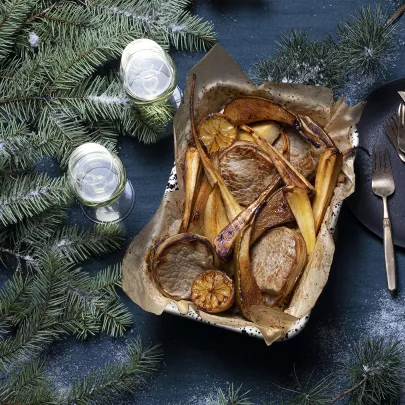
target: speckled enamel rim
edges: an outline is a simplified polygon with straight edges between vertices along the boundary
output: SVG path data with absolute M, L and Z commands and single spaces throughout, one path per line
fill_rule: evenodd
M 255 327 L 236 327 L 226 326 L 206 321 L 201 318 L 196 311 L 190 308 L 188 314 L 181 314 L 178 309 L 174 301 L 172 301 L 165 307 L 165 312 L 186 317 L 187 318 L 200 322 L 206 323 L 218 327 L 231 330 L 236 332 L 263 339 L 263 337 L 259 329 Z M 277 341 L 284 341 L 292 339 L 300 333 L 306 326 L 310 317 L 310 313 L 295 322 L 285 335 Z M 176 167 L 174 165 L 173 167 L 166 187 L 165 194 L 179 189 L 177 181 Z M 342 204 L 340 203 L 333 207 L 333 211 L 331 221 L 331 231 L 334 232 L 340 212 Z M 350 134 L 350 139 L 353 146 L 358 146 L 359 142 L 359 138 L 357 128 L 353 127 Z

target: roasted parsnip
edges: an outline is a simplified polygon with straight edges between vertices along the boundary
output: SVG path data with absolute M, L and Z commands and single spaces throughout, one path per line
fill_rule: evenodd
M 267 188 L 260 194 L 258 198 L 228 224 L 217 236 L 214 241 L 214 246 L 216 250 L 217 254 L 221 261 L 226 261 L 232 253 L 232 250 L 238 235 L 257 213 L 264 201 L 272 195 L 277 189 L 280 183 L 280 178 L 278 175 Z
M 238 306 L 243 314 L 247 319 L 251 320 L 250 310 L 251 306 L 265 306 L 265 301 L 252 272 L 250 258 L 250 240 L 252 229 L 252 224 L 250 223 L 238 236 L 235 245 L 234 257 L 235 269 L 235 294 Z
M 191 145 L 186 152 L 185 158 L 184 181 L 185 200 L 184 201 L 183 218 L 181 226 L 181 232 L 185 232 L 188 230 L 192 208 L 195 201 L 198 190 L 197 184 L 201 173 L 200 157 L 197 148 Z
M 296 186 L 301 188 L 309 193 L 313 193 L 314 189 L 310 182 L 294 168 L 290 162 L 271 145 L 269 144 L 259 135 L 251 128 L 246 125 L 242 125 L 241 128 L 250 134 L 255 140 L 260 149 L 261 149 L 268 154 L 283 180 L 287 186 Z
M 228 220 L 222 199 L 218 184 L 215 184 L 208 198 L 207 203 L 205 208 L 204 219 L 204 236 L 208 237 L 212 241 L 214 241 L 216 237 L 220 232 L 223 229 L 228 225 Z
M 315 224 L 312 208 L 307 192 L 302 188 L 294 186 L 289 186 L 282 189 L 285 197 L 294 216 L 305 241 L 308 255 L 311 254 L 315 246 L 316 241 Z
M 208 179 L 212 186 L 217 182 L 221 193 L 228 218 L 235 218 L 242 210 L 242 209 L 234 197 L 228 189 L 222 178 L 210 160 L 199 140 L 195 123 L 194 110 L 194 97 L 196 77 L 194 73 L 193 77 L 190 98 L 190 115 L 191 127 L 194 141 L 198 151 Z
M 343 158 L 342 154 L 336 149 L 327 149 L 320 157 L 315 180 L 315 195 L 313 201 L 313 212 L 315 224 L 315 232 L 318 233 L 320 228 L 326 211 L 332 198 L 336 184 L 338 176 L 342 168 Z

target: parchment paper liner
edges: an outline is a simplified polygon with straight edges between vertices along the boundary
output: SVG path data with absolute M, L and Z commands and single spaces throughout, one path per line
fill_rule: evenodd
M 226 102 L 240 95 L 254 95 L 264 97 L 284 105 L 294 112 L 307 115 L 325 127 L 341 151 L 350 149 L 349 130 L 359 121 L 363 107 L 363 103 L 350 108 L 342 99 L 334 103 L 332 90 L 322 87 L 275 83 L 266 83 L 257 88 L 243 72 L 239 66 L 220 45 L 216 45 L 189 73 L 184 98 L 185 102 L 181 105 L 174 119 L 174 143 L 179 190 L 165 194 L 156 213 L 145 228 L 134 239 L 127 250 L 123 263 L 123 289 L 133 301 L 146 311 L 160 315 L 171 300 L 160 293 L 149 276 L 147 252 L 152 245 L 168 236 L 178 233 L 181 221 L 184 198 L 183 185 L 184 154 L 188 144 L 192 138 L 189 117 L 189 97 L 192 73 L 197 74 L 196 93 L 199 100 L 195 102 L 196 108 L 196 121 L 210 113 L 220 111 Z M 354 182 L 353 157 L 346 157 L 342 170 L 345 175 L 336 188 L 333 199 L 326 214 L 324 223 L 318 236 L 315 249 L 294 292 L 290 305 L 284 313 L 274 309 L 255 311 L 254 316 L 255 322 L 248 321 L 242 317 L 229 314 L 212 315 L 198 311 L 201 318 L 213 323 L 237 327 L 254 326 L 259 328 L 268 345 L 282 336 L 298 318 L 305 316 L 314 306 L 327 281 L 335 248 L 332 231 L 329 226 L 333 206 L 341 202 L 354 191 Z M 188 313 L 189 304 L 196 311 L 194 304 L 185 301 L 178 301 L 177 305 L 181 313 Z

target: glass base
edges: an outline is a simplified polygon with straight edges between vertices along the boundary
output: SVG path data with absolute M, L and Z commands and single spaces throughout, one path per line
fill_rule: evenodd
M 125 219 L 130 213 L 134 205 L 135 199 L 135 193 L 132 184 L 127 180 L 126 186 L 123 192 L 117 201 L 108 206 L 100 207 L 92 207 L 86 206 L 82 204 L 81 207 L 84 214 L 92 221 L 98 223 L 117 223 Z
M 169 101 L 167 102 L 173 106 L 175 111 L 177 111 L 181 103 L 183 95 L 183 93 L 179 86 L 178 85 L 168 100 Z

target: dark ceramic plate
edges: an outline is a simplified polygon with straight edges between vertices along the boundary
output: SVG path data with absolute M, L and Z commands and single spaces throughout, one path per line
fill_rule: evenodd
M 366 99 L 367 103 L 358 127 L 359 137 L 359 144 L 371 152 L 374 145 L 380 144 L 387 147 L 390 155 L 394 178 L 396 186 L 396 191 L 388 200 L 393 230 L 394 244 L 405 248 L 405 164 L 399 158 L 384 131 L 384 123 L 387 118 L 398 110 L 398 106 L 401 100 L 397 92 L 405 89 L 405 79 L 400 79 L 384 85 L 373 92 Z M 381 199 L 373 194 L 371 184 L 371 158 L 365 153 L 360 150 L 357 154 L 355 163 L 356 179 L 356 191 L 348 200 L 348 204 L 356 217 L 368 228 L 378 236 L 383 237 L 383 207 Z

